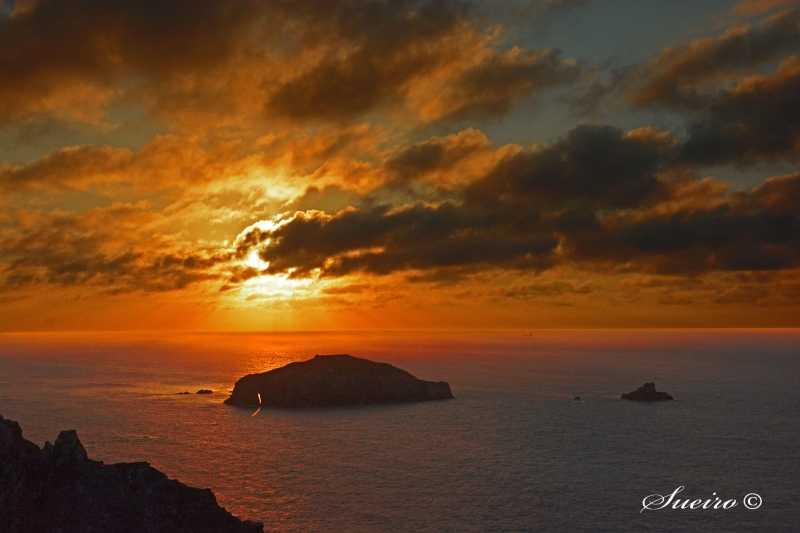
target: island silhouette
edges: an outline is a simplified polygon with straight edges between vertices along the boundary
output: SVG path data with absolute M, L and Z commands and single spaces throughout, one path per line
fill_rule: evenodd
M 237 381 L 229 398 L 224 403 L 240 407 L 317 407 L 424 401 L 454 398 L 448 383 L 421 380 L 407 372 L 387 363 L 381 363 L 345 354 L 330 355 L 316 355 L 313 359 L 292 363 L 264 373 L 246 375 Z
M 640 401 L 662 401 L 675 400 L 672 396 L 665 392 L 656 391 L 654 382 L 645 383 L 645 384 L 637 390 L 622 395 L 621 399 Z

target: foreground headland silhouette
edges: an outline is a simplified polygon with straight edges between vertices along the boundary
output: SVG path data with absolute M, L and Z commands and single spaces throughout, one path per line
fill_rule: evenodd
M 344 354 L 333 355 L 318 355 L 307 361 L 292 363 L 264 373 L 247 375 L 237 381 L 230 397 L 225 400 L 226 404 L 242 407 L 317 407 L 424 401 L 454 398 L 447 382 L 423 381 L 406 372 L 387 363 L 380 363 Z
M 46 443 L 43 449 L 23 438 L 19 423 L 0 417 L 0 531 L 4 533 L 32 533 L 139 532 L 156 531 L 160 533 L 264 533 L 261 523 L 240 520 L 218 505 L 215 496 L 210 489 L 193 488 L 173 480 L 144 462 L 107 464 L 89 459 L 74 430 L 61 431 L 54 444 Z

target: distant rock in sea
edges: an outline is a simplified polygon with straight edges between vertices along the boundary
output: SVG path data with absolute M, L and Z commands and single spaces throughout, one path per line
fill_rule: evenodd
M 622 395 L 621 399 L 640 401 L 654 401 L 675 400 L 672 396 L 665 392 L 656 392 L 654 383 L 645 383 L 644 385 L 635 391 Z
M 187 391 L 182 391 L 184 392 L 175 393 L 178 395 L 187 395 L 191 393 Z
M 89 459 L 74 430 L 61 431 L 54 444 L 46 443 L 43 449 L 23 438 L 19 423 L 0 417 L 0 531 L 7 533 L 159 532 L 164 533 L 263 533 L 263 524 L 238 519 L 219 506 L 211 490 L 194 488 L 174 480 L 143 462 L 108 465 Z
M 425 401 L 454 398 L 448 383 L 419 380 L 409 373 L 386 363 L 380 363 L 344 354 L 336 355 L 318 355 L 310 360 L 292 363 L 264 373 L 247 375 L 236 382 L 232 394 L 224 403 L 242 407 L 283 407 L 332 406 Z
M 206 389 L 199 389 L 196 394 L 212 394 L 213 392 L 212 390 Z

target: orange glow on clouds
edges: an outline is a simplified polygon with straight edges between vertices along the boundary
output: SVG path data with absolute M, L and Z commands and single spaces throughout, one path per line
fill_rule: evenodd
M 583 17 L 591 2 L 532 3 L 512 13 L 496 5 L 480 12 L 449 3 L 376 3 L 365 12 L 359 2 L 241 2 L 235 10 L 216 0 L 169 3 L 173 19 L 151 12 L 150 4 L 111 3 L 90 13 L 81 2 L 13 2 L 0 10 L 0 42 L 0 88 L 0 330 L 235 330 L 467 328 L 800 326 L 800 170 L 800 129 L 791 110 L 800 105 L 799 13 L 788 0 L 746 0 L 711 20 L 692 20 L 667 48 L 643 37 L 637 62 L 620 65 L 633 44 L 597 34 L 598 50 L 588 50 L 570 32 L 594 32 Z M 525 43 L 554 42 L 545 48 Z

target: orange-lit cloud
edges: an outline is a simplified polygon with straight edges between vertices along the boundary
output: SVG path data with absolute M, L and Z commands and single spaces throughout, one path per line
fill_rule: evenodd
M 154 231 L 160 217 L 148 209 L 146 204 L 127 204 L 115 203 L 106 208 L 95 208 L 79 215 L 56 211 L 49 213 L 17 213 L 14 229 L 0 231 L 0 251 L 7 262 L 3 265 L 9 272 L 4 281 L 3 290 L 20 290 L 51 285 L 62 286 L 85 286 L 111 292 L 146 291 L 163 291 L 183 288 L 197 281 L 218 278 L 212 271 L 215 265 L 226 259 L 224 254 L 209 252 L 199 249 L 187 249 L 185 245 Z
M 573 61 L 561 59 L 557 50 L 502 50 L 497 29 L 482 29 L 469 19 L 467 6 L 432 1 L 413 8 L 411 3 L 371 3 L 366 10 L 356 1 L 333 3 L 316 1 L 263 3 L 251 1 L 226 3 L 210 0 L 171 3 L 165 8 L 146 1 L 114 2 L 40 0 L 22 3 L 4 23 L 0 38 L 0 67 L 9 77 L 0 89 L 0 119 L 13 120 L 48 112 L 67 119 L 101 122 L 112 103 L 133 101 L 149 109 L 154 116 L 190 128 L 202 128 L 212 119 L 217 126 L 242 127 L 277 121 L 323 122 L 347 120 L 376 112 L 406 113 L 411 120 L 426 122 L 476 114 L 503 115 L 518 101 L 543 89 L 576 81 L 585 70 Z

